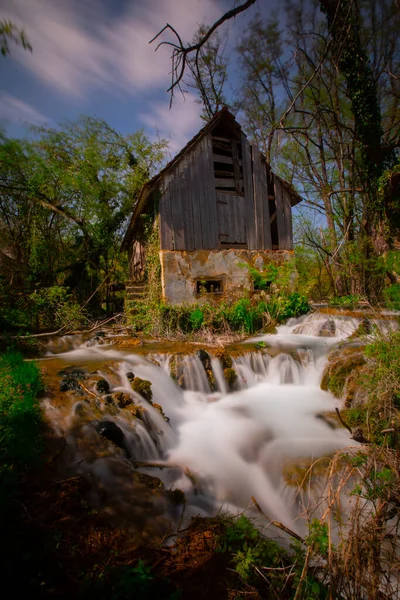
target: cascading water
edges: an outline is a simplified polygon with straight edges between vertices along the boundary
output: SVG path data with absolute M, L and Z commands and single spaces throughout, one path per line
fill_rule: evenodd
M 83 368 L 88 374 L 99 373 L 108 380 L 112 393 L 128 394 L 136 405 L 145 409 L 145 416 L 139 419 L 112 403 L 94 401 L 93 405 L 75 398 L 72 407 L 48 398 L 45 404 L 49 418 L 75 448 L 74 463 L 83 472 L 95 472 L 107 480 L 104 485 L 118 486 L 118 480 L 110 477 L 110 465 L 118 461 L 140 462 L 142 471 L 159 477 L 167 487 L 181 489 L 187 496 L 186 516 L 215 513 L 221 509 L 236 511 L 245 509 L 254 497 L 267 516 L 285 523 L 294 530 L 302 530 L 295 490 L 288 489 L 283 470 L 288 463 L 334 454 L 336 450 L 352 444 L 347 430 L 337 428 L 323 415 L 334 411 L 342 403 L 319 387 L 323 367 L 329 350 L 356 330 L 362 319 L 310 314 L 279 327 L 276 334 L 260 336 L 251 341 L 252 349 L 247 351 L 245 346 L 233 357 L 230 368 L 236 373 L 235 392 L 228 392 L 229 386 L 224 374 L 224 366 L 218 356 L 196 353 L 177 357 L 170 354 L 152 353 L 146 356 L 137 352 L 117 350 L 101 338 L 101 345 L 85 344 L 71 351 L 48 356 L 58 370 L 65 363 L 73 364 L 73 369 Z M 107 440 L 101 439 L 93 424 L 102 420 L 115 424 L 123 434 L 123 452 Z M 152 402 L 147 401 L 132 389 L 132 373 L 138 378 L 151 382 Z M 142 466 L 147 463 L 167 465 L 164 469 Z M 168 419 L 168 423 L 154 405 L 160 405 Z M 259 342 L 260 350 L 254 350 L 254 342 Z

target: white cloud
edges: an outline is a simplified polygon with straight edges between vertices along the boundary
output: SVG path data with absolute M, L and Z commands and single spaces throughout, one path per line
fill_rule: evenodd
M 193 94 L 185 94 L 185 101 L 178 94 L 174 100 L 171 110 L 167 101 L 159 101 L 150 103 L 148 112 L 141 114 L 140 118 L 143 124 L 147 126 L 147 129 L 162 137 L 170 139 L 170 148 L 173 157 L 202 126 L 202 122 L 200 116 L 201 109 L 196 102 Z
M 33 48 L 33 54 L 13 48 L 12 52 L 16 59 L 48 86 L 68 96 L 79 98 L 96 89 L 112 90 L 116 93 L 143 94 L 168 87 L 170 66 L 170 48 L 164 46 L 155 54 L 155 44 L 149 45 L 149 40 L 168 22 L 174 25 L 185 39 L 191 39 L 198 25 L 205 20 L 211 23 L 221 12 L 221 0 L 153 0 L 129 2 L 124 13 L 113 17 L 106 11 L 107 5 L 96 0 L 24 0 L 3 0 L 2 18 L 10 18 L 17 24 L 23 26 Z
M 19 123 L 28 122 L 33 124 L 42 125 L 49 121 L 44 115 L 27 103 L 5 92 L 0 92 L 0 121 L 4 121 L 14 123 Z

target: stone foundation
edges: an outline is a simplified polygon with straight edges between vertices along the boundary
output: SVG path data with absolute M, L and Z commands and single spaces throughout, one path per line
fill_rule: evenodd
M 190 303 L 207 300 L 207 301 L 238 297 L 252 291 L 252 284 L 246 264 L 261 270 L 264 265 L 271 263 L 279 265 L 293 256 L 293 251 L 263 251 L 239 249 L 227 249 L 225 250 L 198 250 L 189 252 L 183 251 L 160 251 L 160 258 L 162 273 L 162 285 L 163 299 L 169 304 Z M 218 293 L 197 293 L 197 281 L 215 280 L 222 283 L 222 291 Z

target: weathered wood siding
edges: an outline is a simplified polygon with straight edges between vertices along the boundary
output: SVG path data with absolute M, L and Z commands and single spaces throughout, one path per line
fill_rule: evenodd
M 279 243 L 279 249 L 285 250 L 289 250 L 293 249 L 292 228 L 292 223 L 291 204 L 289 195 L 279 179 L 274 175 L 274 184 L 276 204 L 277 214 L 277 219 Z
M 221 244 L 247 244 L 246 225 L 246 209 L 244 197 L 217 191 L 216 196 L 217 204 L 219 240 Z
M 247 244 L 249 249 L 257 249 L 257 241 L 255 221 L 254 199 L 252 169 L 252 162 L 251 147 L 243 133 L 242 136 L 242 151 L 243 169 L 244 193 L 246 220 Z
M 218 219 L 213 164 L 211 135 L 209 134 L 202 138 L 192 150 L 188 151 L 184 158 L 164 177 L 160 191 L 161 197 L 159 202 L 160 222 L 160 242 L 162 250 L 181 250 L 214 249 L 218 247 Z
M 213 134 L 209 133 L 199 140 L 163 178 L 160 185 L 161 197 L 159 201 L 160 225 L 160 242 L 162 250 L 184 250 L 188 251 L 216 249 L 230 244 L 247 246 L 248 250 L 272 250 L 271 228 L 269 208 L 269 196 L 275 197 L 276 207 L 276 219 L 279 241 L 279 249 L 288 250 L 293 249 L 291 204 L 289 195 L 281 181 L 273 175 L 268 186 L 267 164 L 258 149 L 251 146 L 243 134 L 241 139 L 242 157 L 238 164 L 243 165 L 243 196 L 233 191 L 227 192 L 215 189 L 218 182 L 215 178 L 212 139 Z M 228 157 L 218 156 L 218 162 L 233 160 Z
M 253 146 L 252 148 L 253 166 L 253 180 L 256 236 L 257 249 L 266 250 L 272 249 L 271 238 L 269 210 L 268 199 L 268 191 L 266 167 L 265 161 L 262 158 L 259 149 Z

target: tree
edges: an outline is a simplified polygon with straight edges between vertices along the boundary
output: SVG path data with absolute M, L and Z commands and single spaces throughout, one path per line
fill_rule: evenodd
M 10 41 L 18 45 L 22 45 L 23 48 L 32 52 L 32 48 L 23 30 L 17 27 L 10 20 L 2 19 L 0 21 L 0 51 L 3 56 L 7 56 L 10 52 L 9 43 Z
M 227 102 L 224 92 L 224 87 L 227 77 L 227 71 L 228 61 L 224 54 L 226 48 L 227 34 L 227 30 L 221 35 L 217 30 L 200 49 L 199 53 L 194 57 L 188 58 L 188 67 L 191 77 L 191 81 L 186 84 L 190 87 L 194 87 L 198 91 L 200 98 L 199 102 L 203 104 L 203 111 L 202 118 L 206 121 L 222 108 Z M 203 24 L 199 29 L 195 37 L 194 43 L 203 37 L 206 28 Z
M 127 218 L 131 212 L 142 186 L 158 167 L 164 156 L 165 141 L 150 143 L 141 131 L 124 137 L 103 121 L 84 116 L 78 122 L 68 124 L 63 130 L 35 128 L 36 138 L 33 142 L 2 139 L 0 145 L 0 228 L 2 235 L 1 248 L 18 268 L 2 269 L 4 285 L 12 283 L 11 295 L 28 297 L 35 289 L 57 285 L 69 288 L 79 302 L 85 302 L 104 279 L 109 282 L 109 278 L 119 267 L 121 259 L 119 248 Z M 110 303 L 107 293 L 104 302 Z M 94 304 L 99 298 L 93 297 Z

